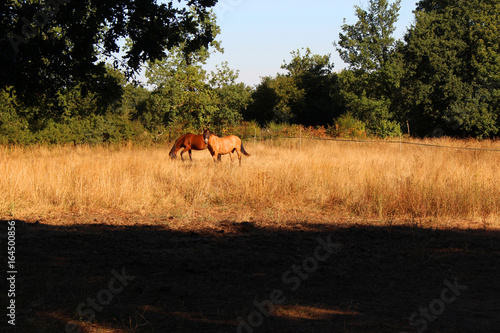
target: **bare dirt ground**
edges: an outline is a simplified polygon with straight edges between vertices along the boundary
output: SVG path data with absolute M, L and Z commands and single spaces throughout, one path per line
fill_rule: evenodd
M 221 220 L 178 221 L 174 218 L 139 217 L 99 214 L 88 214 L 16 221 L 16 330 L 6 323 L 6 315 L 2 314 L 2 332 L 306 332 L 499 332 L 500 323 L 500 234 L 499 230 L 467 229 L 440 230 L 412 225 L 380 225 L 349 222 L 333 216 L 327 220 L 283 223 Z M 4 235 L 1 242 L 2 267 L 6 267 L 6 244 Z M 6 312 L 7 294 L 5 285 L 1 293 L 1 308 Z M 8 220 L 0 221 L 0 233 L 5 235 Z

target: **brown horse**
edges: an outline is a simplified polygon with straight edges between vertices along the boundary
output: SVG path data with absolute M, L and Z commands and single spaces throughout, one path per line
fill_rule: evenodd
M 214 159 L 215 163 L 220 155 L 230 154 L 231 161 L 233 161 L 233 157 L 232 153 L 236 152 L 238 156 L 239 162 L 240 167 L 241 165 L 241 152 L 246 156 L 251 156 L 245 150 L 242 143 L 240 138 L 236 136 L 232 135 L 221 138 L 211 132 L 206 128 L 203 133 L 203 137 L 205 142 L 208 146 L 208 148 Z
M 177 153 L 180 149 L 184 148 L 181 154 L 181 158 L 183 162 L 184 160 L 182 154 L 188 151 L 191 162 L 192 160 L 192 156 L 191 149 L 198 150 L 203 150 L 208 148 L 208 147 L 204 140 L 203 135 L 198 135 L 189 133 L 183 135 L 177 139 L 172 148 L 169 155 L 173 160 L 177 157 Z M 221 158 L 219 155 L 218 159 L 221 160 Z
M 207 149 L 207 145 L 204 141 L 203 135 L 198 135 L 190 133 L 183 135 L 177 139 L 172 148 L 169 154 L 172 159 L 176 159 L 177 153 L 180 149 L 184 148 L 180 155 L 183 162 L 184 161 L 183 157 L 183 153 L 188 152 L 189 156 L 192 162 L 192 156 L 191 149 L 198 150 L 202 150 Z

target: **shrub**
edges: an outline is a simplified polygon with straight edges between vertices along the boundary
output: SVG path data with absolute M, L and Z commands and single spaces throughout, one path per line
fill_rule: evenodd
M 375 135 L 379 137 L 386 138 L 399 137 L 402 133 L 399 123 L 395 121 L 386 120 L 382 120 L 373 125 L 371 131 L 374 135 Z
M 330 134 L 334 136 L 349 138 L 364 138 L 367 136 L 367 132 L 365 123 L 353 117 L 351 113 L 347 113 L 342 115 L 335 120 L 335 127 L 330 130 Z

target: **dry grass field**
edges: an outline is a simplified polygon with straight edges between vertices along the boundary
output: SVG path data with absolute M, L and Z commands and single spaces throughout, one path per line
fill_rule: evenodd
M 171 161 L 168 156 L 169 147 L 146 148 L 130 146 L 100 147 L 68 147 L 0 148 L 0 215 L 6 217 L 42 217 L 57 213 L 116 212 L 146 216 L 159 216 L 190 220 L 198 216 L 218 219 L 221 213 L 236 221 L 245 221 L 251 217 L 279 222 L 339 214 L 367 219 L 441 222 L 460 221 L 462 227 L 499 227 L 500 207 L 500 152 L 462 150 L 410 145 L 321 141 L 304 141 L 300 148 L 297 139 L 277 143 L 245 143 L 252 156 L 243 158 L 243 166 L 239 169 L 236 162 L 231 164 L 227 155 L 220 166 L 213 165 L 208 151 L 194 152 L 194 162 Z M 450 140 L 434 140 L 434 144 L 500 149 L 500 142 L 466 142 Z
M 497 282 L 500 270 L 500 152 L 444 148 L 416 145 L 423 144 L 500 149 L 500 141 L 412 140 L 412 144 L 293 140 L 244 143 L 251 157 L 243 157 L 241 168 L 224 156 L 221 164 L 215 165 L 207 151 L 193 152 L 194 162 L 169 159 L 170 146 L 140 147 L 128 144 L 105 147 L 0 147 L 0 257 L 3 267 L 7 257 L 5 241 L 9 228 L 15 227 L 16 327 L 1 321 L 0 332 L 105 332 L 110 333 L 141 332 L 439 332 L 494 332 L 500 325 L 500 287 Z M 5 310 L 9 300 L 3 287 L 0 303 Z

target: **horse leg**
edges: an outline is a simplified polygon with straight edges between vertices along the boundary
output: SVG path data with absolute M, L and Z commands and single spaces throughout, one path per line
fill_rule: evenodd
M 239 161 L 239 166 L 241 166 L 241 160 L 242 158 L 240 150 L 236 149 L 235 149 L 237 153 Z
M 187 152 L 189 153 L 189 157 L 192 163 L 193 160 L 192 159 L 192 150 L 191 149 Z
M 211 155 L 214 160 L 214 162 L 218 161 L 219 163 L 221 160 L 221 155 L 216 155 L 216 153 L 214 152 L 210 152 Z
M 220 155 L 216 152 L 215 151 L 213 155 L 214 163 L 217 163 L 217 161 L 221 161 L 220 156 L 222 155 Z
M 191 149 L 187 147 L 185 147 L 181 153 L 180 156 L 181 154 L 181 158 L 184 163 L 183 154 L 186 152 L 190 153 L 188 154 L 191 155 Z M 191 159 L 191 156 L 190 157 Z

